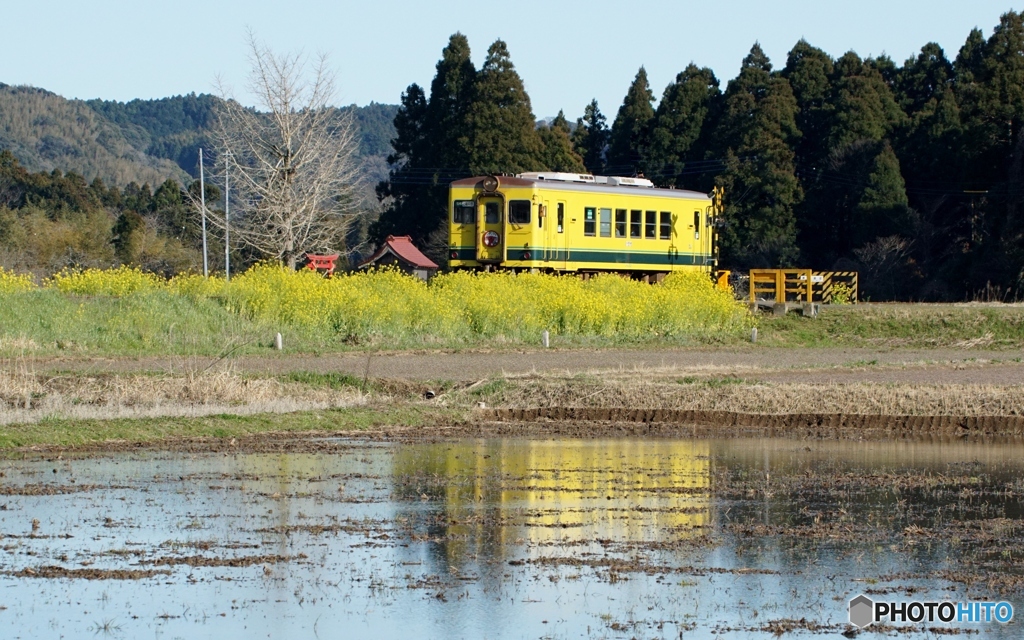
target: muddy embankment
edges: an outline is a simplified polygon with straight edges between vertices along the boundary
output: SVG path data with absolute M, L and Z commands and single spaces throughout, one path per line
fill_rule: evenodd
M 823 439 L 970 438 L 1024 438 L 1024 384 L 1024 363 L 1002 361 L 882 364 L 873 361 L 824 370 L 800 368 L 780 370 L 751 366 L 703 366 L 493 374 L 471 382 L 383 378 L 356 380 L 342 374 L 291 374 L 267 378 L 229 368 L 182 373 L 50 373 L 19 369 L 0 370 L 0 433 L 32 450 L 119 450 L 143 447 L 193 451 L 239 451 L 322 450 L 335 445 L 328 437 L 399 441 L 441 438 L 524 436 L 614 437 L 619 436 L 701 437 L 768 436 Z M 62 438 L 48 432 L 44 419 L 67 421 L 65 432 L 83 419 L 94 421 L 91 438 L 63 438 L 78 445 L 59 447 Z M 105 420 L 142 418 L 119 431 L 103 426 Z M 175 416 L 210 417 L 210 421 L 166 420 Z M 27 425 L 41 425 L 27 436 Z
M 899 369 L 867 367 L 848 382 L 794 383 L 765 379 L 763 371 L 742 370 L 726 372 L 659 370 L 643 372 L 606 372 L 601 375 L 563 376 L 536 374 L 505 378 L 481 394 L 476 408 L 471 412 L 471 430 L 502 434 L 620 435 L 634 434 L 688 437 L 771 436 L 810 438 L 865 438 L 878 439 L 929 436 L 948 438 L 971 437 L 1024 437 L 1024 386 L 1010 383 L 946 384 L 941 374 L 957 370 L 944 367 L 930 367 L 938 382 L 932 384 L 875 382 L 868 376 L 880 373 L 917 373 L 922 367 Z
M 952 437 L 1024 437 L 1024 416 L 888 415 L 825 413 L 759 414 L 722 411 L 681 410 L 640 410 L 624 408 L 576 408 L 547 407 L 528 409 L 506 409 L 477 410 L 483 431 L 503 434 L 602 435 L 647 435 L 704 437 L 723 436 L 775 436 L 809 438 L 893 438 L 927 436 Z
M 622 408 L 565 408 L 549 407 L 529 409 L 474 409 L 461 420 L 442 420 L 411 426 L 383 425 L 358 431 L 269 432 L 228 439 L 212 437 L 172 437 L 150 442 L 107 442 L 75 447 L 78 453 L 107 453 L 145 449 L 222 454 L 283 452 L 338 453 L 360 446 L 359 441 L 406 443 L 484 438 L 521 437 L 541 438 L 562 437 L 587 439 L 627 437 L 646 438 L 758 438 L 769 437 L 822 440 L 892 440 L 905 439 L 919 441 L 1007 441 L 1024 439 L 1024 416 L 910 416 L 802 413 L 769 415 L 719 411 L 679 410 L 638 410 Z M 31 449 L 38 453 L 51 453 L 68 449 L 60 446 L 38 446 Z

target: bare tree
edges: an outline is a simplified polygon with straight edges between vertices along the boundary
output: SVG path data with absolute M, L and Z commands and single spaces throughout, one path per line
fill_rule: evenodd
M 864 292 L 876 300 L 893 300 L 902 298 L 908 293 L 913 283 L 920 275 L 911 257 L 911 243 L 897 235 L 878 238 L 853 251 L 860 264 L 865 276 L 862 280 Z
M 356 143 L 351 114 L 330 106 L 334 95 L 334 76 L 327 66 L 326 56 L 320 55 L 308 66 L 305 55 L 277 55 L 250 32 L 248 42 L 251 67 L 247 89 L 257 100 L 256 109 L 242 107 L 218 79 L 218 89 L 225 104 L 218 115 L 217 154 L 222 181 L 225 166 L 230 173 L 231 204 L 230 237 L 294 268 L 302 252 L 338 250 L 344 243 L 345 232 L 359 213 L 358 168 L 355 156 Z M 225 224 L 223 212 L 207 211 L 211 221 L 223 229 Z

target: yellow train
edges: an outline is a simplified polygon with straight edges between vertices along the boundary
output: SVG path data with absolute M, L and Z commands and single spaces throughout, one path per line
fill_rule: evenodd
M 451 182 L 449 201 L 449 263 L 452 268 L 496 268 L 588 273 L 617 272 L 657 280 L 672 271 L 695 270 L 711 274 L 716 270 L 718 255 L 715 220 L 722 212 L 722 190 L 717 188 L 709 195 L 692 191 L 655 188 L 650 181 L 640 178 L 611 177 L 549 172 L 502 176 L 481 176 Z

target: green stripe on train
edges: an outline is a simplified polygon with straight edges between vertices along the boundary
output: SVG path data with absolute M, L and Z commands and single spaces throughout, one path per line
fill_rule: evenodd
M 558 250 L 549 250 L 546 256 L 544 248 L 533 248 L 529 249 L 507 249 L 507 260 L 512 261 L 553 262 L 574 262 L 603 263 L 627 266 L 632 265 L 706 265 L 711 263 L 712 256 L 708 255 L 670 252 L 628 252 L 608 250 L 584 250 L 580 249 Z M 476 259 L 476 248 L 457 247 L 450 249 L 457 254 L 456 260 L 472 261 Z M 530 259 L 523 258 L 526 252 L 530 253 Z

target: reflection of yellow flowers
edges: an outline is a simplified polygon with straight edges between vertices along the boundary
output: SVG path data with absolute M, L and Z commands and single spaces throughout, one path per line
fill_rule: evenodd
M 359 338 L 456 340 L 472 336 L 534 341 L 542 330 L 565 336 L 603 336 L 639 339 L 650 337 L 716 336 L 740 331 L 750 326 L 751 316 L 729 291 L 718 290 L 706 275 L 698 273 L 672 273 L 662 284 L 650 285 L 607 274 L 584 281 L 576 277 L 533 274 L 456 272 L 437 276 L 429 284 L 394 269 L 351 272 L 328 279 L 308 270 L 295 271 L 266 263 L 254 267 L 227 283 L 219 279 L 186 274 L 167 280 L 131 267 L 60 272 L 43 284 L 68 294 L 124 296 L 159 291 L 193 300 L 212 299 L 253 320 L 263 320 Z M 34 289 L 30 279 L 0 270 L 0 293 Z

